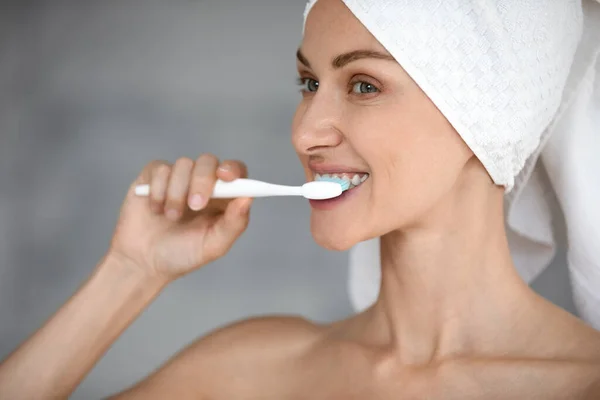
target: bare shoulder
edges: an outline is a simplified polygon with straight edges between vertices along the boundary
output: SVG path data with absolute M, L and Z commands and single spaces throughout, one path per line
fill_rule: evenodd
M 534 327 L 527 336 L 531 337 L 525 343 L 525 349 L 521 348 L 513 354 L 508 353 L 501 357 L 489 357 L 455 359 L 442 363 L 436 371 L 436 395 L 445 398 L 443 393 L 449 393 L 461 387 L 461 399 L 498 398 L 498 393 L 503 393 L 506 398 L 523 398 L 587 400 L 600 399 L 600 332 L 565 311 L 552 310 L 539 319 L 533 319 Z
M 281 362 L 289 361 L 291 357 L 298 356 L 306 352 L 321 336 L 323 328 L 305 319 L 297 317 L 272 316 L 249 319 L 237 322 L 217 330 L 198 340 L 183 351 L 179 357 L 210 359 L 212 366 L 221 365 L 225 368 L 232 368 L 232 364 L 241 369 L 246 365 L 253 371 L 263 368 L 279 367 Z
M 459 398 L 463 400 L 495 398 L 518 399 L 526 398 L 545 399 L 593 400 L 600 399 L 600 364 L 592 362 L 565 360 L 534 359 L 488 358 L 453 360 L 438 366 L 435 374 L 436 378 L 429 382 L 429 388 L 434 392 L 433 398 Z M 447 396 L 448 393 L 455 393 L 460 387 L 460 397 Z
M 292 340 L 313 338 L 323 332 L 323 327 L 301 317 L 285 316 L 267 316 L 248 319 L 236 322 L 214 331 L 207 336 L 197 341 L 196 344 L 201 345 L 203 341 L 216 341 L 234 339 L 240 339 L 244 342 L 261 342 L 265 341 L 271 344 L 273 339 L 279 342 L 285 343 Z
M 556 335 L 555 340 L 561 344 L 557 349 L 558 354 L 554 354 L 554 358 L 562 358 L 566 359 L 579 360 L 585 363 L 591 362 L 595 364 L 600 362 L 600 332 L 589 325 L 580 319 L 568 313 L 564 312 L 564 317 L 551 326 L 554 327 L 550 333 Z
M 300 360 L 323 335 L 324 328 L 305 319 L 297 317 L 272 316 L 255 318 L 236 322 L 216 330 L 192 343 L 176 355 L 171 360 L 142 382 L 113 399 L 157 399 L 162 398 L 195 399 L 236 398 L 241 392 L 251 399 L 258 389 L 262 390 L 266 389 L 274 393 L 281 393 L 292 385 L 288 378 L 293 380 L 295 360 Z
M 586 340 L 586 345 L 587 353 L 591 360 L 598 364 L 600 367 L 600 331 L 595 330 L 588 327 L 586 327 L 586 334 L 582 336 L 584 336 Z

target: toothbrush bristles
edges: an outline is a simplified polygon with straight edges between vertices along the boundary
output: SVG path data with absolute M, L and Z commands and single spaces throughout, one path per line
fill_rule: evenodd
M 341 185 L 342 189 L 342 191 L 345 191 L 349 189 L 349 187 L 350 183 L 346 180 L 334 177 L 329 177 L 325 178 L 321 178 L 320 181 L 325 181 L 337 183 Z

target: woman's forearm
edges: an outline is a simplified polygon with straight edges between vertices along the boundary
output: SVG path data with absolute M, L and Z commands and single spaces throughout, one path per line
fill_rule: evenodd
M 57 313 L 40 329 L 5 360 L 0 366 L 0 399 L 37 399 L 66 398 L 78 385 L 110 346 L 158 294 L 164 286 L 165 282 L 151 278 L 108 257 L 96 269 L 91 277 Z

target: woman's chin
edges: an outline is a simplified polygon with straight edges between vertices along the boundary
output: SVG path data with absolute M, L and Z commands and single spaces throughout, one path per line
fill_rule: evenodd
M 313 221 L 311 224 L 311 232 L 314 239 L 317 244 L 326 249 L 336 251 L 344 251 L 348 250 L 353 246 L 360 241 L 354 235 L 353 236 L 347 227 L 336 226 L 335 224 L 324 224 Z

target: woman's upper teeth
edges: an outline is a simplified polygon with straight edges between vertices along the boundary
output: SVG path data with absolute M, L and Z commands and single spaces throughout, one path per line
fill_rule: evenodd
M 323 179 L 334 178 L 342 179 L 348 182 L 353 186 L 357 186 L 366 180 L 370 175 L 366 173 L 335 173 L 333 174 L 315 174 L 315 180 L 319 180 Z

